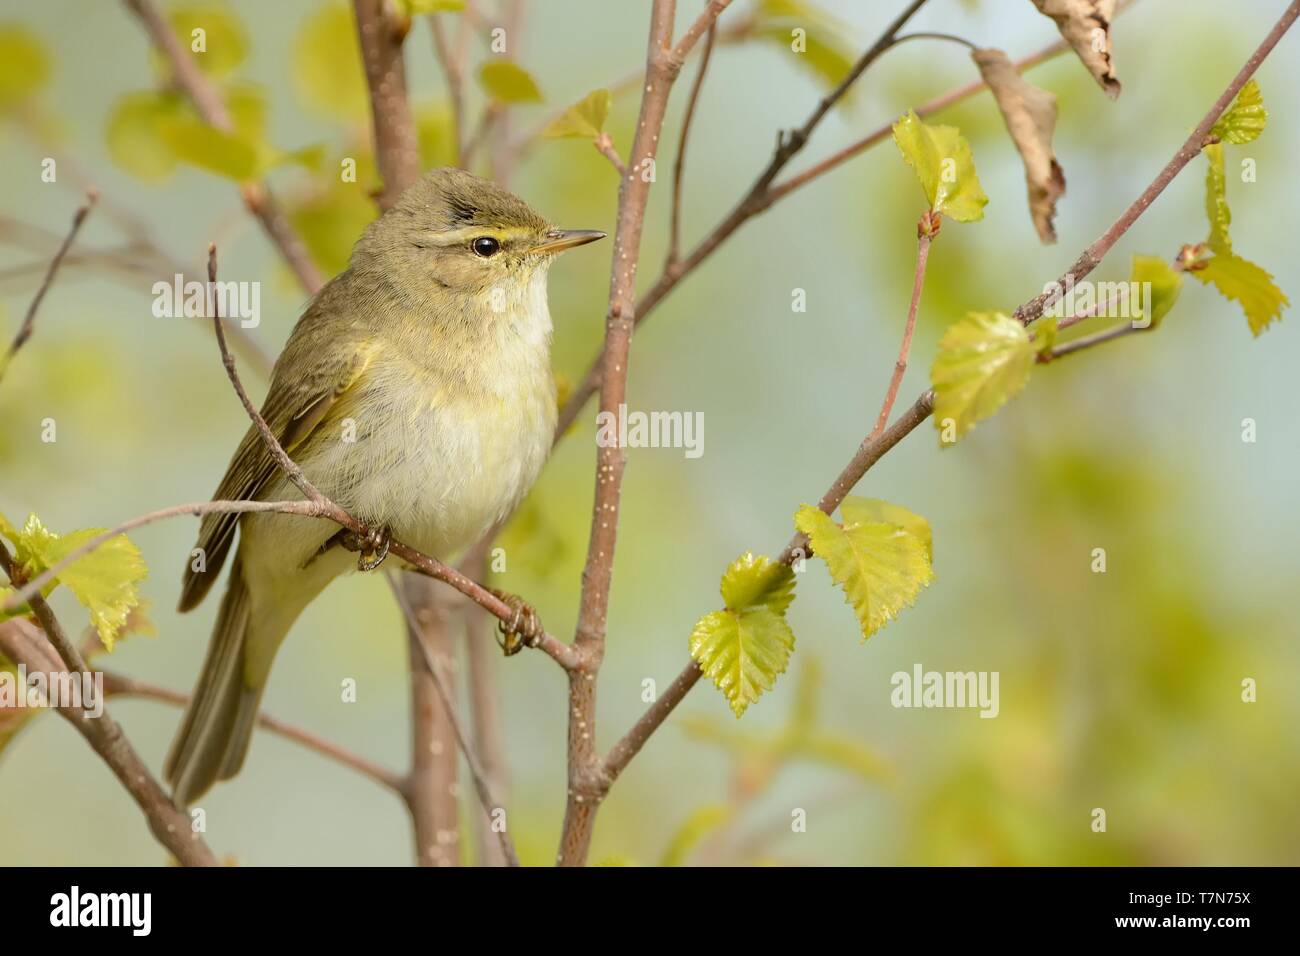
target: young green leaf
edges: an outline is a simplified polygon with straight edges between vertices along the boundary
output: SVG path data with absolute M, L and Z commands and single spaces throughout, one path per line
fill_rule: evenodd
M 351 4 L 332 3 L 321 6 L 309 16 L 294 41 L 293 74 L 296 89 L 304 102 L 321 114 L 332 119 L 358 119 L 369 116 L 369 98 Z
M 49 77 L 49 58 L 45 47 L 38 37 L 22 26 L 12 23 L 0 24 L 0 110 L 18 104 L 35 94 L 45 85 Z
M 807 536 L 814 551 L 825 563 L 832 578 L 844 591 L 846 599 L 858 617 L 864 641 L 914 602 L 919 591 L 933 579 L 930 555 L 929 524 L 917 516 L 891 505 L 888 509 L 903 522 L 875 520 L 875 515 L 888 513 L 868 501 L 856 501 L 850 498 L 840 505 L 845 524 L 839 525 L 818 508 L 804 504 L 795 515 L 795 526 Z
M 913 111 L 909 110 L 893 127 L 894 139 L 905 161 L 914 169 L 932 211 L 946 215 L 956 221 L 967 222 L 981 219 L 988 200 L 981 187 L 974 166 L 969 145 L 956 127 L 924 124 Z
M 1049 356 L 1056 343 L 1058 336 L 1058 321 L 1056 317 L 1049 316 L 1041 319 L 1036 325 L 1032 341 L 1036 356 Z
M 237 132 L 227 132 L 190 118 L 163 120 L 160 130 L 174 157 L 241 183 L 258 178 L 270 169 L 290 163 L 318 169 L 323 155 L 323 147 L 316 145 L 293 151 L 283 151 L 262 141 L 245 136 Z
M 758 22 L 757 36 L 788 53 L 794 53 L 793 63 L 802 67 L 828 88 L 836 87 L 847 77 L 858 55 L 852 43 L 844 40 L 852 35 L 851 26 L 808 0 L 761 0 L 755 11 Z M 841 99 L 841 103 L 848 103 L 852 97 L 852 88 Z
M 489 97 L 499 102 L 512 104 L 519 103 L 541 102 L 543 97 L 533 77 L 524 69 L 515 63 L 504 60 L 496 60 L 485 63 L 481 68 L 478 75 L 480 84 Z
M 1256 80 L 1252 79 L 1245 84 L 1233 103 L 1212 128 L 1211 135 L 1216 136 L 1222 141 L 1236 145 L 1252 142 L 1261 134 L 1267 124 L 1268 112 L 1263 103 L 1262 94 Z
M 611 95 L 608 89 L 598 89 L 571 106 L 544 129 L 542 136 L 549 138 L 570 138 L 595 139 L 603 130 L 611 105 Z
M 1226 182 L 1224 157 L 1222 144 L 1216 143 L 1205 147 L 1203 151 L 1208 161 L 1206 185 L 1206 211 L 1211 227 L 1207 243 L 1211 249 L 1217 253 L 1231 253 L 1232 248 L 1229 233 L 1231 214 L 1226 198 Z
M 1274 282 L 1271 274 L 1259 266 L 1231 252 L 1222 252 L 1196 265 L 1191 270 L 1191 274 L 1204 284 L 1212 284 L 1226 298 L 1240 303 L 1253 335 L 1257 337 L 1276 319 L 1280 319 L 1282 310 L 1289 305 L 1289 300 Z
M 465 0 L 399 0 L 398 4 L 402 11 L 409 17 L 425 14 L 444 12 L 462 12 L 465 8 Z
M 177 164 L 177 158 L 163 133 L 163 124 L 185 118 L 190 114 L 179 95 L 171 92 L 143 91 L 128 93 L 118 99 L 110 116 L 106 130 L 106 141 L 109 154 L 115 163 L 142 180 L 161 181 L 171 175 Z
M 955 425 L 956 437 L 960 438 L 978 422 L 990 416 L 1025 386 L 1035 356 L 1035 347 L 1021 323 L 1001 313 L 972 313 L 947 329 L 939 344 L 939 350 L 931 369 L 931 382 L 935 392 L 934 417 L 936 426 L 943 433 L 949 421 Z
M 147 576 L 147 568 L 137 547 L 122 534 L 79 558 L 57 575 L 55 581 L 68 587 L 74 595 L 90 612 L 91 621 L 105 647 L 111 651 L 115 639 L 125 625 L 132 610 L 141 603 L 137 585 Z M 0 514 L 0 533 L 14 545 L 15 559 L 29 578 L 51 567 L 101 533 L 105 529 L 85 529 L 62 535 L 49 532 L 33 513 L 21 530 L 13 528 Z
M 725 696 L 737 718 L 764 692 L 771 689 L 777 677 L 786 669 L 796 639 L 784 615 L 794 597 L 794 576 L 789 566 L 747 552 L 731 564 L 720 580 L 725 609 L 707 614 L 697 622 L 690 637 L 690 655 Z
M 247 38 L 242 23 L 223 4 L 199 3 L 176 7 L 167 11 L 166 16 L 182 47 L 190 54 L 201 70 L 211 75 L 219 77 L 229 75 L 243 62 L 247 54 Z M 155 54 L 155 64 L 164 73 L 170 67 L 163 57 Z
M 1157 328 L 1165 315 L 1171 310 L 1179 295 L 1182 282 L 1182 272 L 1175 269 L 1161 257 L 1134 255 L 1130 280 L 1131 287 L 1138 289 L 1137 301 L 1133 305 L 1151 329 Z M 1145 293 L 1148 282 L 1150 286 L 1150 302 L 1146 302 Z

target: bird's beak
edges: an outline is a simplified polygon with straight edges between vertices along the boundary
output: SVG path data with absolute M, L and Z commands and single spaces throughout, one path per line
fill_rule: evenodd
M 601 239 L 607 235 L 603 232 L 592 230 L 554 230 L 548 234 L 545 242 L 533 249 L 534 253 L 556 254 L 565 250 Z

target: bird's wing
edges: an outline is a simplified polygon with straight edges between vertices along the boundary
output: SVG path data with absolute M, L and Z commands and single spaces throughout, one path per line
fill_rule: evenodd
M 373 350 L 360 341 L 352 348 L 330 347 L 339 357 L 323 361 L 317 338 L 294 335 L 279 360 L 261 414 L 291 459 L 325 418 L 330 408 L 359 383 L 373 356 Z M 184 573 L 179 610 L 185 612 L 200 603 L 219 574 L 234 537 L 239 515 L 215 513 L 203 517 L 196 548 L 203 551 L 202 571 L 195 571 L 193 561 L 188 562 Z M 279 469 L 255 425 L 249 427 L 212 499 L 217 500 L 253 500 L 271 484 Z M 282 368 L 292 368 L 295 372 L 281 374 Z

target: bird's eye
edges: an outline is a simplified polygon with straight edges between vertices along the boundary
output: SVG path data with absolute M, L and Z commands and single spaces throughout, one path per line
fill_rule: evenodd
M 472 240 L 471 247 L 474 253 L 483 258 L 488 258 L 496 254 L 500 249 L 500 244 L 498 240 L 490 237 L 480 237 Z

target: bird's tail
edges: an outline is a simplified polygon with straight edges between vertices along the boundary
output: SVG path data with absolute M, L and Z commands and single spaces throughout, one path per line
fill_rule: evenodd
M 220 608 L 203 667 L 165 766 L 165 779 L 172 785 L 174 801 L 184 808 L 201 796 L 216 782 L 238 774 L 248 749 L 265 682 L 265 676 L 250 687 L 246 668 L 251 614 L 249 591 L 237 556 Z

